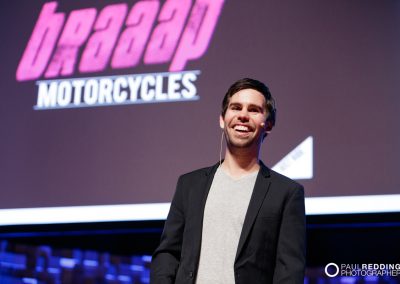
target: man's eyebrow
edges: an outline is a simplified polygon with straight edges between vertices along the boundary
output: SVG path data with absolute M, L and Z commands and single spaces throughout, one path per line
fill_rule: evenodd
M 249 104 L 249 107 L 255 107 L 263 109 L 263 106 L 260 106 L 256 104 Z
M 262 106 L 255 104 L 249 104 L 248 107 L 251 108 L 256 108 L 263 112 L 264 112 L 265 107 L 263 106 Z
M 254 107 L 259 109 L 263 111 L 264 110 L 264 106 L 260 106 L 256 104 L 249 104 L 248 107 Z M 228 106 L 228 107 L 233 106 L 242 106 L 243 104 L 239 102 L 230 102 Z
M 241 103 L 237 102 L 231 102 L 230 101 L 229 106 L 234 105 L 243 105 Z

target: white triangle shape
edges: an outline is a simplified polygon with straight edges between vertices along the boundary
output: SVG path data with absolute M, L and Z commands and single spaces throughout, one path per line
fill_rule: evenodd
M 313 137 L 309 136 L 295 148 L 290 152 L 275 165 L 272 169 L 277 172 L 282 174 L 292 179 L 313 179 Z

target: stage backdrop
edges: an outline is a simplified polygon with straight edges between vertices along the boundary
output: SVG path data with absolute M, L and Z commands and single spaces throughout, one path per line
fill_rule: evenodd
M 317 197 L 398 194 L 400 182 L 400 137 L 399 124 L 400 102 L 400 5 L 398 1 L 347 0 L 327 1 L 271 1 L 259 0 L 237 1 L 208 0 L 126 1 L 37 1 L 20 0 L 0 2 L 0 63 L 1 100 L 0 109 L 0 209 L 18 208 L 163 203 L 170 202 L 179 174 L 216 163 L 219 159 L 221 131 L 218 122 L 222 98 L 230 84 L 243 77 L 257 78 L 268 85 L 277 103 L 277 124 L 262 146 L 262 160 L 270 167 L 301 182 L 305 187 L 307 197 Z

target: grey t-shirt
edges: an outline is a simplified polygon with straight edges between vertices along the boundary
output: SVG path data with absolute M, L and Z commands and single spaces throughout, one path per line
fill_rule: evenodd
M 234 179 L 227 174 L 220 166 L 216 172 L 208 195 L 204 211 L 201 248 L 199 266 L 196 280 L 196 284 L 224 284 L 235 283 L 234 276 L 234 261 L 240 236 L 242 229 L 244 220 L 255 183 L 258 172 L 251 173 L 238 179 Z

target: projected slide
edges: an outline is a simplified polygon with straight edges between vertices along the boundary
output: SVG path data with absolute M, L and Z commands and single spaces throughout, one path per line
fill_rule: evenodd
M 330 204 L 326 198 L 381 196 L 390 196 L 391 200 L 399 200 L 400 137 L 399 124 L 400 102 L 400 11 L 395 1 L 267 1 L 261 0 L 239 1 L 208 0 L 76 1 L 30 1 L 18 0 L 0 4 L 0 35 L 3 41 L 0 47 L 1 108 L 0 113 L 0 210 L 31 208 L 65 207 L 149 205 L 154 207 L 135 207 L 139 216 L 153 213 L 157 205 L 170 203 L 178 175 L 202 167 L 210 166 L 218 161 L 220 132 L 218 121 L 222 99 L 230 84 L 243 77 L 257 78 L 268 85 L 277 103 L 277 123 L 262 147 L 261 158 L 269 167 L 302 183 L 311 204 Z M 395 206 L 385 205 L 388 210 L 400 210 Z M 355 199 L 338 199 L 341 204 L 348 202 Z

